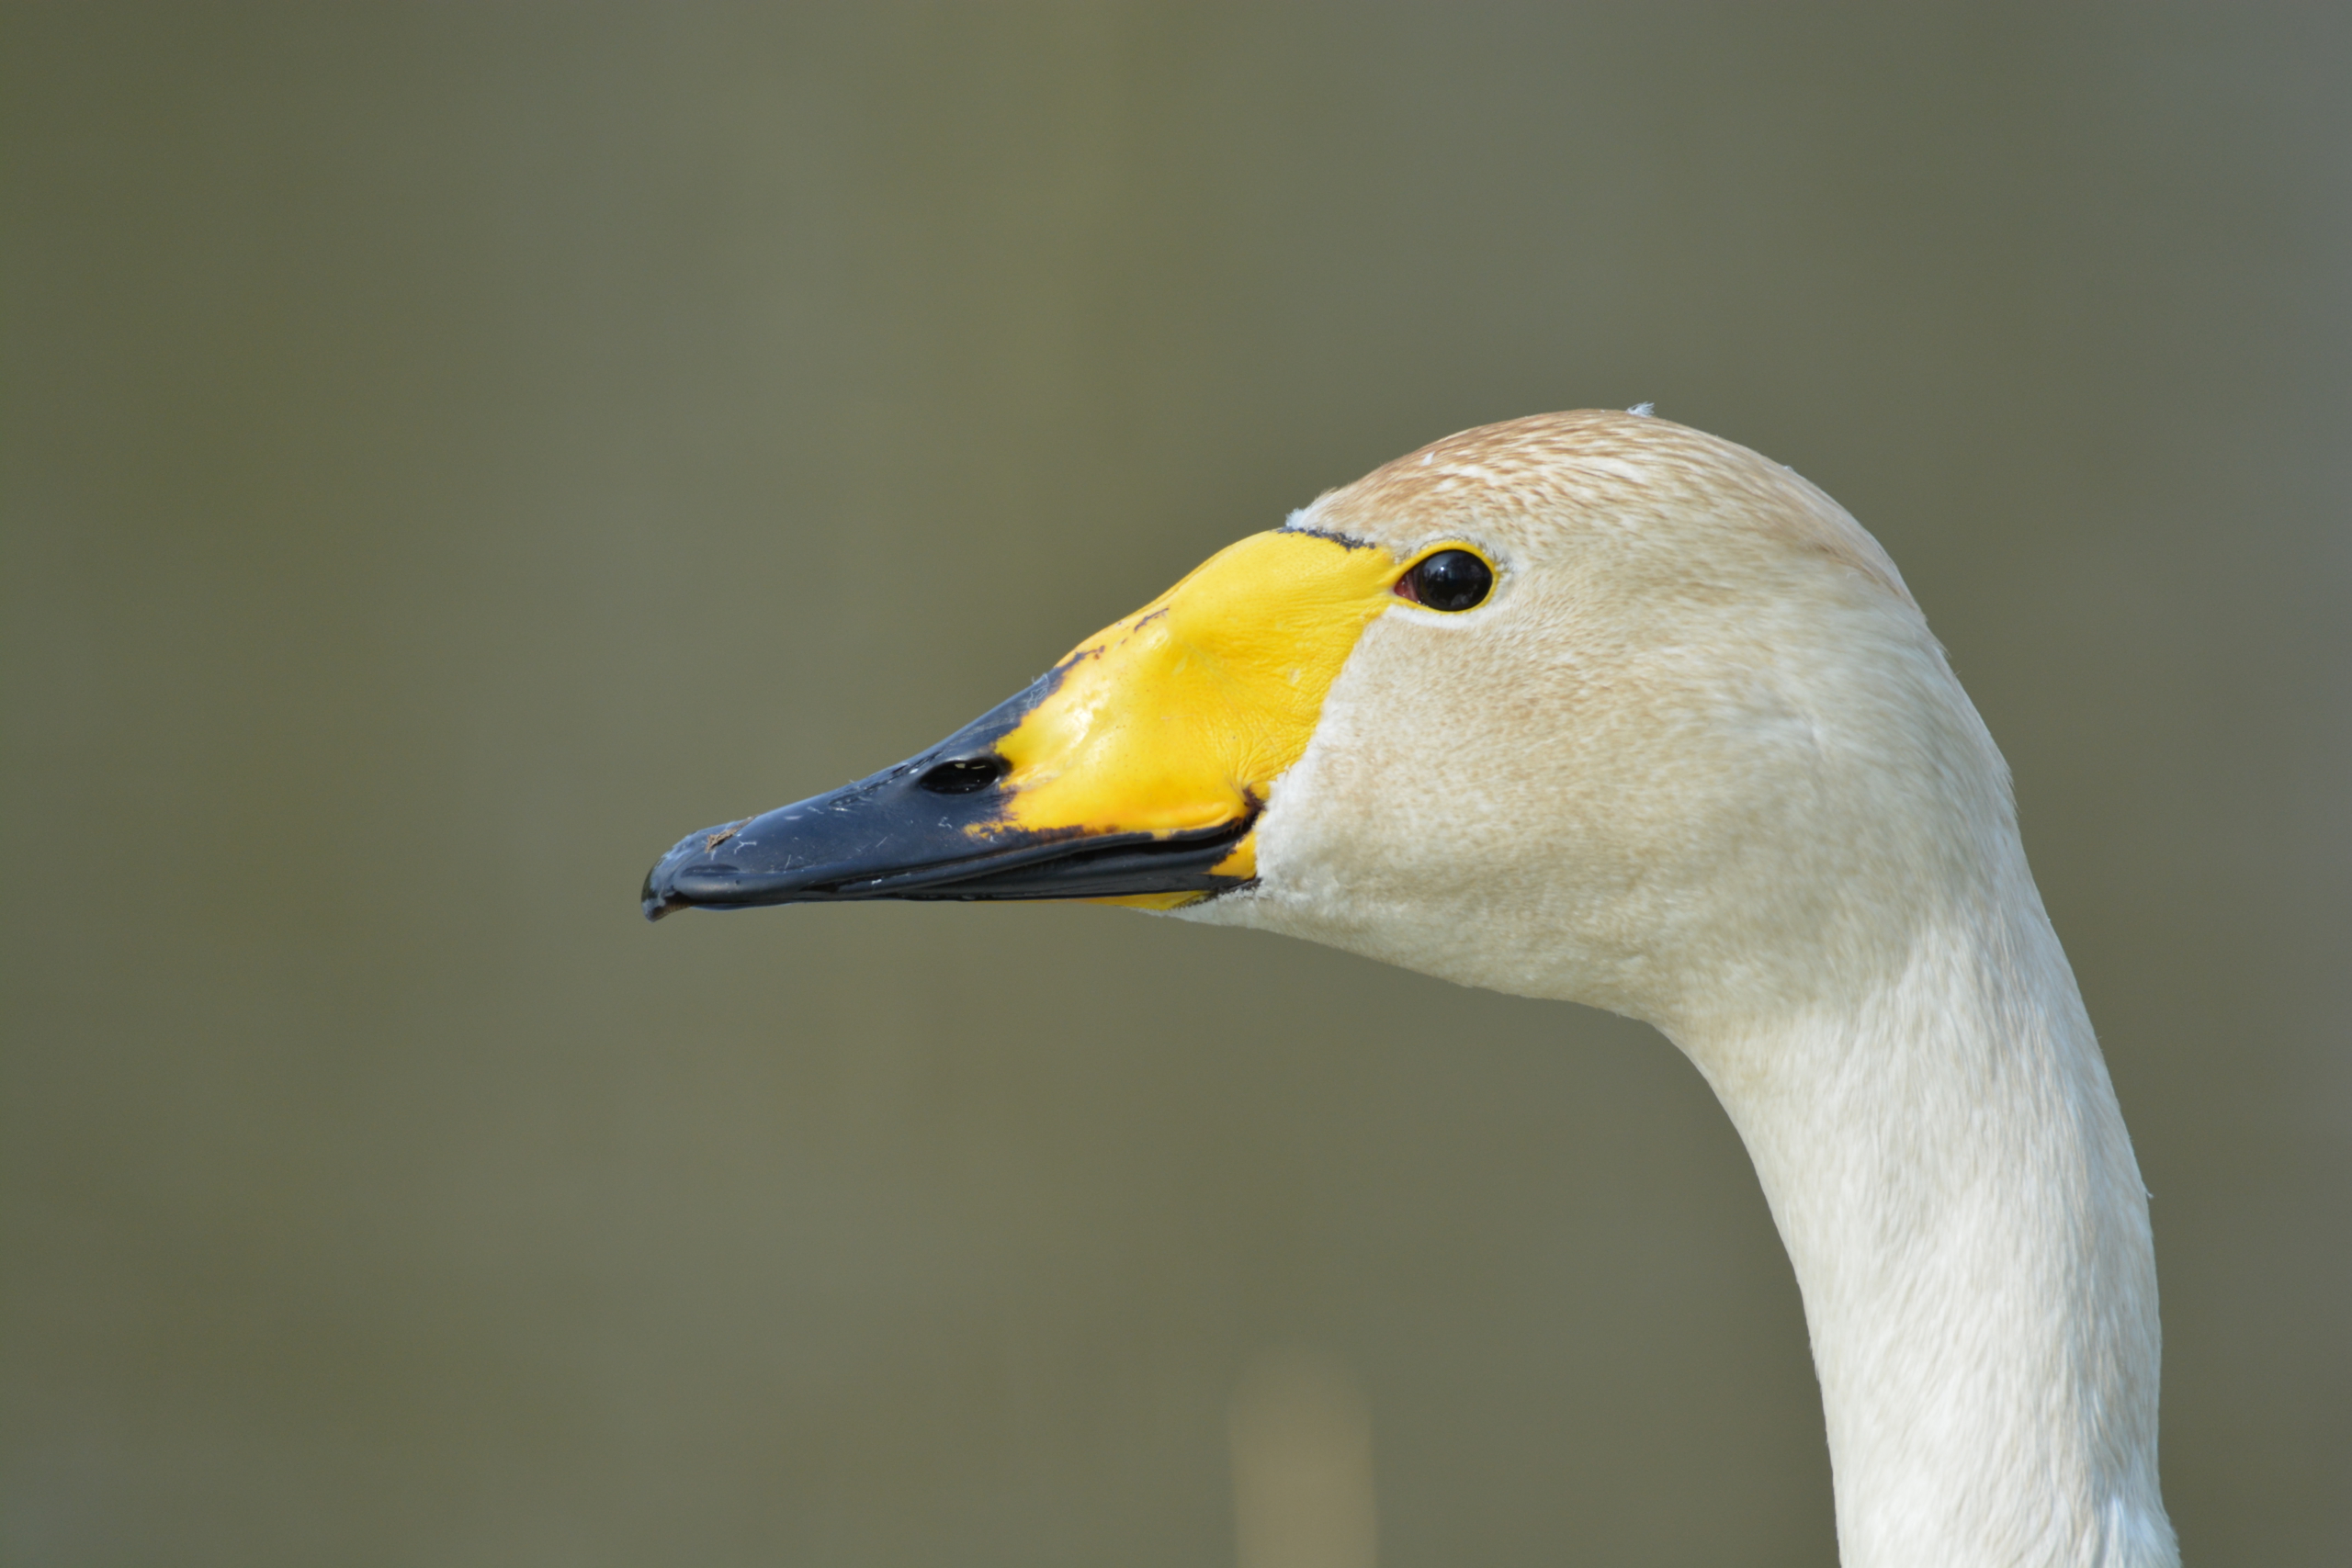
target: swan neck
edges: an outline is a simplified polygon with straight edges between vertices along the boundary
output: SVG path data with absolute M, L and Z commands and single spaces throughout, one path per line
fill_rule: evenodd
M 1925 923 L 1897 964 L 1856 1001 L 1692 1032 L 1679 1042 L 1713 1084 L 1747 1145 L 1799 1279 L 1824 1398 L 1844 1568 L 2020 1568 L 2027 1564 L 2174 1565 L 2178 1557 L 2159 1496 L 2155 1461 L 2159 1337 L 2147 1200 L 2109 1080 L 2070 971 L 2019 860 L 2007 897 Z

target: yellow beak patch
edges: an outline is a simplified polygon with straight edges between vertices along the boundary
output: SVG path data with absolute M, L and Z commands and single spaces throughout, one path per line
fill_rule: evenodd
M 1033 830 L 1170 833 L 1234 823 L 1256 812 L 1309 743 L 1328 692 L 1365 626 L 1391 604 L 1400 564 L 1384 549 L 1300 531 L 1272 531 L 1247 537 L 1217 554 L 1158 599 L 1079 647 L 1061 661 L 1058 686 L 997 744 L 1010 766 L 1008 824 Z M 1245 837 L 1216 869 L 1220 875 L 1254 875 L 1254 842 Z M 1172 908 L 1200 894 L 1151 894 L 1116 901 Z

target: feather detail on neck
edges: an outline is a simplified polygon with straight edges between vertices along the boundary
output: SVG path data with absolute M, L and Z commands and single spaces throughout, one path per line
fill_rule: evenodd
M 2178 1562 L 2155 1476 L 2159 1321 L 2146 1200 L 2115 1097 L 2070 971 L 2023 864 L 2014 852 L 1980 905 L 1942 909 L 1921 922 L 1902 964 L 1860 998 L 1764 1021 L 1713 1023 L 1678 1040 L 1715 1088 L 1748 1147 L 1801 1282 L 1823 1393 L 1846 1568 L 2087 1564 L 2154 1568 Z

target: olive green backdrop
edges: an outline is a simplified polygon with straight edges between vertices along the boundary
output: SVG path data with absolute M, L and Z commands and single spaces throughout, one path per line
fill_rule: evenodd
M 640 923 L 637 880 L 680 832 L 842 783 L 946 734 L 1227 541 L 1427 438 L 1499 416 L 1640 400 L 1789 462 L 1849 504 L 1897 558 L 2017 772 L 2030 852 L 2100 1028 L 2153 1192 L 2165 1295 L 2166 1491 L 2195 1563 L 2335 1564 L 2352 1538 L 2352 30 L 2342 9 L 1142 8 L 12 7 L 0 32 L 6 750 L 3 1561 L 17 1565 L 1222 1564 L 1234 1559 L 1226 1408 L 1251 1365 L 1286 1347 L 1351 1376 L 1371 1420 L 1384 1564 L 1825 1564 L 1834 1551 L 1821 1424 L 1793 1284 L 1738 1144 L 1693 1071 L 1647 1029 L 1588 1011 L 1465 991 L 1300 944 L 1088 908 L 848 907 Z

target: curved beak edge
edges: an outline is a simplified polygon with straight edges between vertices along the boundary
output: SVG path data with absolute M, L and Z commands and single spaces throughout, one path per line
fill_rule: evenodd
M 685 908 L 737 909 L 787 903 L 884 899 L 940 900 L 1092 899 L 1174 895 L 1182 902 L 1244 886 L 1254 879 L 1215 872 L 1254 825 L 1254 816 L 1212 829 L 1170 834 L 1009 831 L 959 845 L 936 845 L 933 834 L 892 832 L 876 813 L 864 813 L 865 832 L 844 834 L 830 804 L 858 787 L 688 836 L 650 869 L 640 892 L 642 913 L 651 921 Z

